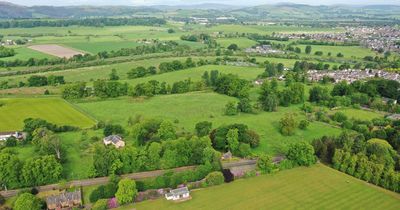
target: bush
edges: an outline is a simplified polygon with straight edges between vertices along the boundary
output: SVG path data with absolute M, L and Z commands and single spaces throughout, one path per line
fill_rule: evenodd
M 102 199 L 98 200 L 92 207 L 92 210 L 107 210 L 108 204 L 108 200 L 106 199 Z
M 286 156 L 287 156 L 288 160 L 290 160 L 295 164 L 299 165 L 300 166 L 309 166 L 316 163 L 316 157 L 314 154 L 314 150 L 313 146 L 308 143 L 304 142 L 300 142 L 296 143 L 293 143 L 290 145 Z
M 225 107 L 225 115 L 232 116 L 237 114 L 238 112 L 236 105 L 236 103 L 234 102 L 228 102 Z
M 333 115 L 332 119 L 337 122 L 342 123 L 347 120 L 347 116 L 343 113 L 341 112 L 337 112 Z
M 272 158 L 270 156 L 263 154 L 261 155 L 260 155 L 257 161 L 257 168 L 261 171 L 265 173 L 271 173 L 274 168 L 274 166 L 272 162 Z
M 102 185 L 97 188 L 94 190 L 92 192 L 89 197 L 90 202 L 93 203 L 101 199 L 111 198 L 114 197 L 115 194 L 117 190 L 117 187 L 115 183 L 111 182 L 106 185 Z
M 206 178 L 206 184 L 209 186 L 219 185 L 223 183 L 224 183 L 224 177 L 222 173 L 218 171 L 214 172 L 212 172 L 207 175 Z
M 303 130 L 307 129 L 307 128 L 309 125 L 309 121 L 307 120 L 301 120 L 299 124 L 299 128 Z
M 249 144 L 244 143 L 240 143 L 239 148 L 239 155 L 242 157 L 248 157 L 251 153 L 251 148 Z

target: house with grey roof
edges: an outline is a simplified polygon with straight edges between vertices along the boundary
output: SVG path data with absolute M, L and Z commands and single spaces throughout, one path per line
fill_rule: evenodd
M 111 144 L 115 146 L 116 148 L 120 148 L 125 146 L 125 142 L 123 140 L 121 136 L 117 135 L 111 135 L 109 136 L 108 136 L 103 139 L 103 143 L 106 145 L 110 145 Z
M 179 188 L 171 190 L 170 191 L 169 193 L 165 194 L 165 196 L 167 200 L 171 200 L 175 201 L 188 199 L 190 197 L 190 193 L 187 187 L 183 187 Z

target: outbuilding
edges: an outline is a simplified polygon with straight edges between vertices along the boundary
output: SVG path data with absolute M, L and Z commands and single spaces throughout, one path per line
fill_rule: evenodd
M 190 193 L 187 187 L 183 187 L 179 188 L 171 190 L 170 191 L 169 193 L 165 194 L 166 199 L 169 200 L 173 200 L 175 201 L 188 199 L 190 197 Z

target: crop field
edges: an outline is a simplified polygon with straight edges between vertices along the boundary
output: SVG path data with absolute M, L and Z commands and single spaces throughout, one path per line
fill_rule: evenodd
M 83 128 L 87 128 L 94 125 L 95 121 L 86 115 L 79 111 L 63 100 L 58 98 L 2 98 L 0 101 L 1 104 L 0 109 L 0 131 L 10 131 L 21 130 L 23 127 L 23 121 L 27 118 L 40 118 L 59 125 L 66 125 L 77 126 Z
M 273 32 L 286 33 L 310 33 L 325 32 L 323 33 L 330 32 L 339 32 L 344 30 L 341 28 L 316 28 L 304 27 L 288 26 L 268 25 L 264 26 L 256 25 L 216 25 L 218 26 L 209 27 L 205 27 L 203 26 L 196 29 L 198 30 L 210 32 L 214 32 L 235 33 L 253 33 L 268 34 L 272 34 Z
M 49 44 L 47 45 L 35 45 L 28 47 L 31 49 L 44 53 L 58 57 L 63 58 L 70 58 L 76 55 L 82 54 L 84 54 L 80 52 L 75 50 L 58 45 L 53 44 Z
M 102 101 L 92 101 L 82 102 L 75 104 L 99 120 L 109 121 L 113 123 L 118 123 L 126 126 L 128 118 L 137 115 L 141 115 L 147 118 L 153 118 L 166 119 L 176 123 L 177 130 L 184 131 L 194 132 L 194 127 L 197 122 L 204 121 L 209 121 L 213 123 L 213 129 L 223 124 L 240 123 L 248 125 L 250 129 L 254 130 L 261 136 L 261 142 L 259 147 L 255 149 L 255 152 L 265 152 L 272 154 L 283 152 L 287 144 L 294 141 L 303 140 L 310 141 L 324 135 L 333 135 L 341 133 L 339 129 L 317 122 L 312 122 L 306 131 L 297 129 L 295 135 L 287 137 L 280 134 L 279 129 L 279 120 L 283 117 L 285 113 L 291 112 L 296 113 L 299 120 L 305 118 L 301 113 L 300 108 L 296 106 L 292 106 L 287 108 L 280 107 L 278 112 L 263 112 L 255 114 L 242 114 L 235 116 L 228 116 L 224 115 L 224 108 L 227 102 L 234 101 L 238 99 L 210 92 L 195 92 L 193 93 L 161 96 L 157 96 L 147 99 L 122 98 Z
M 400 208 L 400 195 L 374 186 L 320 164 L 308 167 L 303 167 L 282 171 L 275 174 L 263 175 L 246 179 L 237 180 L 231 183 L 203 189 L 195 190 L 191 192 L 192 199 L 184 202 L 172 202 L 162 198 L 155 200 L 141 202 L 133 205 L 119 208 L 118 210 L 126 210 L 134 208 L 138 210 L 144 209 L 148 210 L 166 209 L 164 210 L 181 209 L 186 209 L 190 210 L 201 209 L 212 209 L 216 210 L 223 209 L 237 210 L 248 209 L 346 209 L 396 210 Z

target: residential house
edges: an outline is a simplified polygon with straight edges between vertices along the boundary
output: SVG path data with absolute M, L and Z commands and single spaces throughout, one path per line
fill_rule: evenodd
M 51 196 L 46 198 L 47 209 L 51 210 L 66 209 L 71 209 L 74 207 L 78 207 L 82 205 L 81 191 L 79 190 L 78 190 L 74 192 L 65 192 L 58 195 Z
M 117 135 L 112 135 L 105 137 L 103 140 L 103 141 L 105 145 L 109 145 L 111 144 L 115 146 L 116 148 L 120 148 L 125 146 L 125 142 L 123 140 L 121 136 Z
M 15 137 L 16 139 L 20 140 L 24 138 L 24 134 L 21 132 L 16 131 L 14 132 L 0 132 L 0 141 L 4 141 L 11 137 Z
M 168 200 L 175 200 L 173 201 L 184 200 L 190 198 L 190 193 L 187 187 L 183 187 L 179 188 L 171 190 L 170 191 L 169 193 L 165 194 L 165 198 Z

